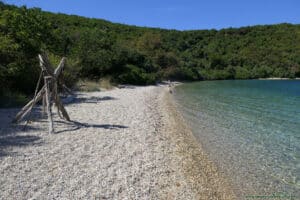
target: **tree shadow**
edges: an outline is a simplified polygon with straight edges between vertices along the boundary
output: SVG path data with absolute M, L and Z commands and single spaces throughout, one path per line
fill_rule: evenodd
M 67 105 L 71 104 L 82 103 L 97 103 L 102 101 L 115 100 L 116 100 L 116 98 L 108 96 L 99 97 L 95 96 L 89 97 L 79 97 L 79 95 L 75 95 L 77 96 L 70 96 L 66 98 L 62 99 L 63 104 Z
M 41 137 L 35 135 L 34 133 L 42 129 L 40 128 L 36 128 L 30 124 L 31 121 L 37 121 L 41 123 L 47 122 L 47 116 L 41 115 L 42 111 L 40 106 L 34 107 L 30 115 L 25 117 L 23 121 L 30 120 L 28 125 L 13 124 L 11 123 L 14 118 L 19 111 L 19 109 L 1 109 L 0 112 L 0 158 L 4 156 L 9 156 L 17 153 L 13 151 L 17 147 L 22 147 L 32 145 L 38 145 L 42 144 Z M 128 128 L 127 126 L 111 124 L 95 124 L 83 123 L 75 121 L 68 122 L 64 121 L 55 121 L 55 123 L 61 123 L 69 125 L 62 130 L 55 131 L 56 134 L 72 131 L 75 131 L 82 128 L 88 128 L 115 129 L 123 129 Z M 96 103 L 102 101 L 115 100 L 116 98 L 108 96 L 98 97 L 94 96 L 90 97 L 85 97 L 78 94 L 71 101 L 63 104 L 88 103 Z
M 55 121 L 55 123 L 59 123 L 68 125 L 68 128 L 58 131 L 55 132 L 55 134 L 57 134 L 67 132 L 74 131 L 78 130 L 82 128 L 93 128 L 110 129 L 124 129 L 129 127 L 127 126 L 122 125 L 108 124 L 95 124 L 83 123 L 75 121 L 69 121 L 71 122 L 63 121 Z
M 26 135 L 26 133 L 24 130 L 25 126 L 23 125 L 13 125 L 3 128 L 0 127 L 0 158 L 4 156 L 11 156 L 16 154 L 13 150 L 14 147 L 20 147 L 32 145 L 38 145 L 42 144 L 41 139 L 41 137 L 33 135 Z M 26 130 L 36 131 L 40 129 L 30 127 L 32 126 L 26 125 Z M 20 135 L 21 132 L 25 133 L 24 135 Z
M 25 125 L 26 124 L 9 124 L 9 126 L 3 127 L 1 129 L 1 125 L 0 128 L 0 140 L 3 137 L 11 135 L 17 135 L 18 133 L 30 131 L 38 131 L 42 129 L 34 127 L 29 124 Z

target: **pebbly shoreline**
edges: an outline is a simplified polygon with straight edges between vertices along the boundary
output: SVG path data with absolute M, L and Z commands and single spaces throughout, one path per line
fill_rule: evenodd
M 68 102 L 66 106 L 73 123 L 62 122 L 55 114 L 55 134 L 48 134 L 47 119 L 37 119 L 31 122 L 24 132 L 21 125 L 13 126 L 8 123 L 17 111 L 17 109 L 0 109 L 0 199 L 227 199 L 235 199 L 234 195 L 229 185 L 209 160 L 180 115 L 175 108 L 167 86 L 150 86 L 146 87 L 132 87 L 102 92 L 78 93 L 74 101 Z M 38 112 L 33 116 L 39 116 Z

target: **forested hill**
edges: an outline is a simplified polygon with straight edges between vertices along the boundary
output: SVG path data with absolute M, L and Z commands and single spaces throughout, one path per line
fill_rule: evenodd
M 10 6 L 0 2 L 0 96 L 8 91 L 18 91 L 27 94 L 32 93 L 39 74 L 37 54 L 42 50 L 47 52 L 52 62 L 57 63 L 62 56 L 68 56 L 68 67 L 64 73 L 68 84 L 72 84 L 77 80 L 82 78 L 97 79 L 104 77 L 110 77 L 115 83 L 150 84 L 163 79 L 180 80 L 232 79 L 243 79 L 269 77 L 291 77 L 300 76 L 300 25 L 284 24 L 221 29 L 220 30 L 179 31 L 130 26 L 108 22 L 104 20 L 92 19 L 71 15 L 49 13 L 36 9 L 19 8 L 14 6 Z

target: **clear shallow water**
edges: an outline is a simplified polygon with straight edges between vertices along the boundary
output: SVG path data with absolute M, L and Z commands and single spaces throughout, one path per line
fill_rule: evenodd
M 194 83 L 184 84 L 177 87 L 174 93 L 177 105 L 199 141 L 210 157 L 230 181 L 236 193 L 241 197 L 247 197 L 247 195 L 269 195 L 277 193 L 284 195 L 293 195 L 295 199 L 300 198 L 300 81 L 282 80 L 247 80 L 243 81 L 207 81 Z

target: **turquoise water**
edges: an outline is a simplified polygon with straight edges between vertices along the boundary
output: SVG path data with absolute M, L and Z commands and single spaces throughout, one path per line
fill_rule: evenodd
M 288 80 L 247 80 L 243 81 L 205 81 L 201 82 L 184 84 L 177 87 L 174 94 L 177 106 L 192 129 L 194 134 L 206 152 L 222 173 L 227 177 L 235 191 L 239 196 L 245 198 L 249 195 L 270 195 L 279 194 L 285 196 L 292 195 L 296 199 L 300 199 L 300 81 Z

